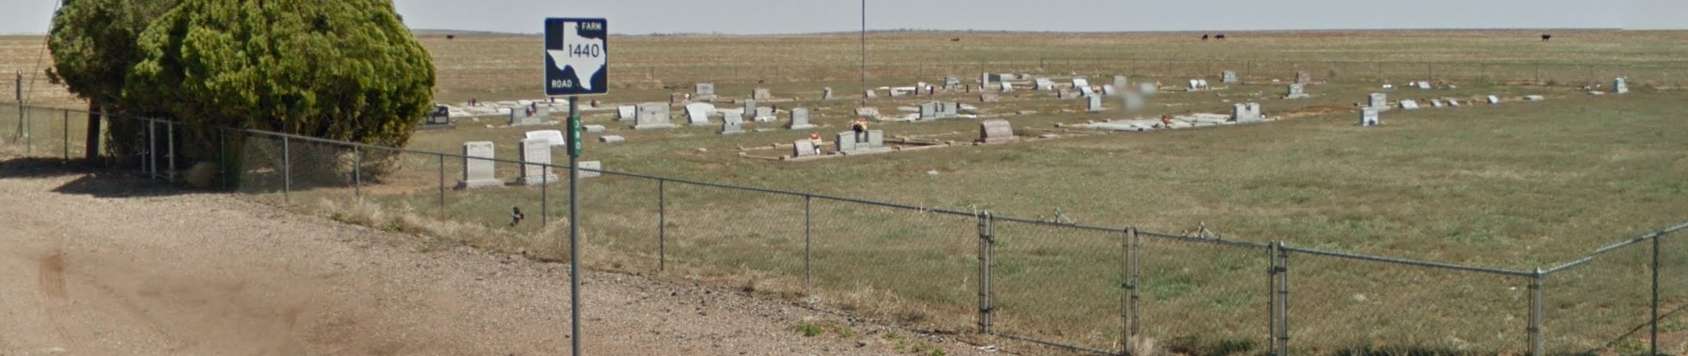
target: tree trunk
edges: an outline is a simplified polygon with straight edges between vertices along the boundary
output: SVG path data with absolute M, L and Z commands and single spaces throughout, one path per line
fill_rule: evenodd
M 101 126 L 101 119 L 100 107 L 96 102 L 90 101 L 87 120 L 87 129 L 85 139 L 85 159 L 91 164 L 99 166 Z

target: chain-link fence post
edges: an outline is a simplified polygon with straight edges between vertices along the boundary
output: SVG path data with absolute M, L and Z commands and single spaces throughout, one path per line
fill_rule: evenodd
M 990 335 L 992 306 L 990 287 L 991 268 L 994 251 L 994 229 L 991 215 L 989 211 L 981 211 L 978 216 L 979 250 L 978 254 L 979 266 L 979 307 L 978 327 L 981 334 Z
M 1288 355 L 1290 336 L 1289 326 L 1290 292 L 1290 254 L 1281 241 L 1275 241 L 1270 246 L 1269 258 L 1272 270 L 1272 301 L 1273 305 L 1271 313 L 1274 319 L 1270 328 L 1275 334 L 1271 343 L 1273 347 L 1272 354 L 1280 356 Z
M 548 178 L 551 173 L 551 166 L 548 164 L 542 166 L 541 183 L 540 188 L 541 192 L 540 219 L 541 227 L 546 227 L 549 219 L 548 210 L 548 186 L 549 182 Z M 525 162 L 522 171 L 526 172 Z M 572 171 L 574 167 L 570 167 Z
M 363 160 L 363 155 L 360 146 L 353 146 L 354 154 L 353 179 L 354 181 L 354 195 L 360 203 L 362 201 L 361 188 L 361 168 Z
M 289 198 L 291 187 L 290 145 L 290 141 L 288 136 L 282 135 L 283 151 L 283 178 L 284 184 L 283 205 L 290 203 Z
M 1136 343 L 1137 329 L 1136 325 L 1138 312 L 1137 305 L 1137 294 L 1138 282 L 1137 275 L 1139 242 L 1136 227 L 1125 229 L 1121 235 L 1121 246 L 1122 250 L 1121 263 L 1121 269 L 1124 274 L 1124 280 L 1121 286 L 1125 291 L 1121 295 L 1120 306 L 1121 327 L 1123 344 L 1121 355 L 1130 354 L 1133 347 Z
M 166 155 L 167 166 L 166 177 L 169 182 L 176 183 L 176 158 L 177 156 L 174 143 L 175 132 L 174 128 L 175 124 L 173 121 L 166 121 Z
M 147 129 L 148 147 L 145 161 L 143 161 L 143 172 L 147 175 L 149 179 L 157 179 L 156 144 L 156 133 L 155 126 L 156 120 L 145 119 L 147 123 Z
M 70 110 L 62 110 L 63 117 L 62 126 L 63 132 L 62 141 L 63 147 L 64 163 L 68 164 L 70 160 L 69 151 L 69 140 L 70 140 L 68 123 L 70 114 Z
M 666 195 L 665 190 L 666 180 L 662 179 L 658 179 L 658 221 L 659 243 L 659 272 L 665 271 L 666 255 Z
M 1654 234 L 1652 238 L 1652 245 L 1650 269 L 1651 275 L 1651 280 L 1650 333 L 1650 351 L 1649 356 L 1653 356 L 1660 355 L 1658 350 L 1659 304 L 1660 300 L 1659 293 L 1659 286 L 1660 252 L 1662 234 Z
M 1530 298 L 1530 307 L 1527 330 L 1529 346 L 1529 352 L 1531 356 L 1544 356 L 1542 332 L 1541 326 L 1543 322 L 1543 285 L 1544 275 L 1542 270 L 1538 267 L 1533 272 L 1529 286 Z
M 805 294 L 809 294 L 812 287 L 812 269 L 811 265 L 812 257 L 811 246 L 812 212 L 811 208 L 812 196 L 808 195 L 804 195 L 804 282 Z
M 436 154 L 437 158 L 438 178 L 437 193 L 438 212 L 441 219 L 445 219 L 448 216 L 446 208 L 445 197 L 446 188 L 445 183 L 445 154 Z

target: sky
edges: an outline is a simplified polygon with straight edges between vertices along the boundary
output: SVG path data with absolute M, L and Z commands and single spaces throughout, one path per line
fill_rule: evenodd
M 1258 30 L 1497 28 L 1575 28 L 1688 29 L 1688 0 L 1275 0 L 866 0 L 868 29 L 1051 31 L 1107 32 L 1116 31 L 1231 31 Z M 400 14 L 411 28 L 539 33 L 544 17 L 603 17 L 609 19 L 612 34 L 684 33 L 765 34 L 852 31 L 860 29 L 862 0 L 394 0 Z M 7 11 L 0 13 L 0 34 L 45 33 L 57 0 L 0 0 Z

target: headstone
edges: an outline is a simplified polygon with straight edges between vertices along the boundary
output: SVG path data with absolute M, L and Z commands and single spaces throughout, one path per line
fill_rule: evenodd
M 606 131 L 606 127 L 603 125 L 585 125 L 583 126 L 587 133 L 600 133 Z
M 1380 123 L 1379 111 L 1375 108 L 1368 107 L 1362 110 L 1360 124 L 1365 127 L 1378 126 Z
M 549 142 L 544 139 L 526 139 L 521 141 L 520 157 L 522 174 L 518 181 L 523 185 L 536 185 L 560 182 L 549 166 L 552 161 L 552 153 Z
M 1108 96 L 1114 96 L 1118 94 L 1118 91 L 1114 85 L 1110 84 L 1103 84 L 1103 95 Z
M 503 183 L 495 178 L 495 161 L 493 161 L 495 153 L 494 143 L 489 141 L 472 141 L 463 144 L 463 175 L 457 185 L 457 189 L 469 189 L 485 187 L 498 186 Z
M 856 116 L 865 118 L 874 119 L 878 119 L 880 115 L 879 111 L 875 108 L 871 107 L 858 107 L 855 112 Z
M 637 107 L 633 105 L 623 105 L 618 107 L 618 119 L 621 121 L 631 121 L 636 119 L 637 113 Z
M 1433 88 L 1431 83 L 1428 81 L 1418 81 L 1414 83 L 1414 86 L 1422 90 L 1428 90 Z
M 868 130 L 863 137 L 858 137 L 855 132 L 851 131 L 839 132 L 836 136 L 837 151 L 844 154 L 867 153 L 885 151 L 889 149 L 883 145 L 883 130 Z
M 795 108 L 791 110 L 791 120 L 787 127 L 788 129 L 795 130 L 804 130 L 813 128 L 816 126 L 809 122 L 809 109 L 805 108 Z
M 1492 95 L 1488 96 L 1487 95 L 1487 99 L 1490 104 L 1501 104 L 1501 100 L 1498 96 Z
M 638 113 L 635 122 L 634 128 L 639 130 L 652 129 L 662 129 L 675 127 L 671 120 L 669 109 L 667 105 L 660 103 L 647 103 L 638 105 Z
M 1369 96 L 1368 107 L 1377 109 L 1381 111 L 1386 110 L 1389 106 L 1386 93 L 1371 93 Z
M 890 89 L 890 97 L 902 97 L 911 95 L 918 88 L 914 87 L 894 87 Z
M 1035 86 L 1035 90 L 1042 91 L 1049 91 L 1054 90 L 1054 83 L 1051 79 L 1047 78 L 1038 78 L 1034 80 Z
M 1222 83 L 1229 84 L 1235 84 L 1240 82 L 1240 79 L 1235 71 L 1224 71 L 1222 74 Z
M 793 143 L 793 153 L 792 157 L 809 157 L 818 155 L 814 143 L 808 138 L 795 140 Z
M 579 167 L 578 176 L 581 178 L 589 178 L 602 176 L 603 166 L 601 161 L 578 161 Z
M 1126 112 L 1134 112 L 1141 111 L 1145 105 L 1145 101 L 1143 95 L 1135 92 L 1126 92 L 1123 96 L 1123 106 Z
M 1063 88 L 1057 91 L 1057 95 L 1058 99 L 1064 100 L 1071 99 L 1075 99 L 1079 97 L 1081 93 L 1065 88 Z
M 1087 111 L 1092 112 L 1100 112 L 1105 110 L 1102 104 L 1102 96 L 1098 95 L 1088 95 Z
M 1630 91 L 1627 85 L 1627 78 L 1623 77 L 1619 77 L 1614 80 L 1613 91 L 1616 94 L 1626 94 Z
M 981 89 L 989 89 L 992 81 L 990 73 L 986 72 L 982 72 L 979 81 Z
M 1459 99 L 1452 98 L 1448 98 L 1447 100 L 1449 105 L 1453 107 L 1459 107 L 1462 105 Z
M 738 134 L 743 132 L 743 120 L 742 113 L 724 113 L 722 127 L 720 133 L 722 135 L 729 135 Z
M 977 142 L 984 144 L 995 144 L 1012 142 L 1018 140 L 1013 131 L 1010 122 L 1006 120 L 996 119 L 982 121 L 980 125 L 980 137 Z
M 1083 90 L 1082 88 L 1089 88 L 1090 84 L 1087 78 L 1083 77 L 1076 77 L 1071 79 L 1071 83 L 1074 89 Z
M 1545 100 L 1545 97 L 1541 95 L 1528 95 L 1523 97 L 1527 101 L 1541 101 Z
M 1285 99 L 1298 99 L 1311 97 L 1305 91 L 1305 84 L 1297 83 L 1293 83 L 1288 86 L 1288 92 L 1285 97 Z
M 757 100 L 770 100 L 773 98 L 770 91 L 765 88 L 755 88 L 752 95 L 752 99 Z
M 868 89 L 864 90 L 864 97 L 867 98 L 877 98 L 877 94 L 875 90 L 871 89 Z
M 824 87 L 822 91 L 822 100 L 831 100 L 834 98 L 833 91 L 832 87 Z
M 1003 93 L 1009 93 L 1013 91 L 1013 87 L 1012 83 L 1008 82 L 1001 82 L 1001 86 L 1000 91 Z
M 617 135 L 604 135 L 599 137 L 599 141 L 602 143 L 620 143 L 625 141 L 624 137 Z
M 1113 78 L 1112 85 L 1118 90 L 1126 90 L 1129 86 L 1129 82 L 1127 76 L 1121 75 L 1115 75 Z
M 692 99 L 703 101 L 710 101 L 715 99 L 716 95 L 715 85 L 713 83 L 705 82 L 700 82 L 695 85 L 695 91 Z
M 1297 71 L 1294 83 L 1299 84 L 1312 84 L 1312 77 L 1309 72 L 1303 71 Z
M 560 130 L 538 130 L 534 131 L 529 131 L 525 132 L 525 139 L 540 139 L 544 140 L 553 146 L 566 146 L 566 140 Z
M 757 102 L 753 99 L 746 100 L 741 104 L 743 104 L 742 113 L 745 115 L 755 115 L 757 108 Z
M 509 118 L 509 126 L 515 126 L 538 125 L 543 124 L 543 118 L 548 117 L 549 106 L 536 107 L 530 106 L 522 106 L 511 108 Z
M 1420 108 L 1419 103 L 1415 100 L 1408 99 L 1406 100 L 1401 100 L 1400 104 L 1403 110 L 1416 110 Z
M 714 105 L 707 103 L 693 103 L 685 105 L 689 125 L 704 125 L 708 124 L 708 117 L 714 114 L 715 110 Z
M 1239 123 L 1245 123 L 1262 122 L 1264 118 L 1260 111 L 1260 105 L 1257 103 L 1235 103 L 1233 109 L 1232 120 Z
M 1139 84 L 1138 91 L 1141 95 L 1149 96 L 1155 95 L 1158 91 L 1158 87 L 1155 83 L 1149 82 L 1143 82 Z
M 1001 101 L 997 94 L 986 93 L 982 93 L 979 97 L 980 98 L 980 102 L 985 103 L 993 103 Z
M 944 83 L 944 90 L 957 90 L 961 89 L 962 85 L 961 81 L 958 77 L 952 76 L 946 76 Z
M 930 120 L 939 119 L 938 115 L 940 103 L 936 102 L 927 102 L 921 104 L 919 107 L 919 118 L 926 120 Z
M 755 122 L 772 122 L 777 120 L 774 108 L 770 107 L 758 107 L 755 111 L 752 120 Z
M 1431 103 L 1432 107 L 1437 108 L 1442 108 L 1446 106 L 1446 104 L 1443 100 L 1439 99 L 1431 99 Z
M 426 115 L 425 126 L 445 126 L 450 125 L 450 108 L 442 105 L 438 105 Z

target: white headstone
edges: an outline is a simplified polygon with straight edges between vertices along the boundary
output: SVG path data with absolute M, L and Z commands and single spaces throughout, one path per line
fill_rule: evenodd
M 756 122 L 772 122 L 776 120 L 774 108 L 770 107 L 758 107 L 755 111 L 752 120 Z
M 638 113 L 636 119 L 634 128 L 639 130 L 673 128 L 674 126 L 669 113 L 669 105 L 662 103 L 646 103 L 638 105 Z
M 1115 75 L 1113 78 L 1112 85 L 1118 90 L 1124 90 L 1128 88 L 1129 84 L 1127 76 L 1121 75 Z
M 787 127 L 788 129 L 795 130 L 813 129 L 816 126 L 809 122 L 809 109 L 805 108 L 795 108 L 791 110 L 791 120 Z
M 1232 121 L 1242 123 L 1261 122 L 1264 118 L 1260 111 L 1260 105 L 1257 103 L 1235 103 L 1233 107 Z
M 495 174 L 495 148 L 494 143 L 489 141 L 474 141 L 463 143 L 463 174 L 457 185 L 457 189 L 468 189 L 503 185 L 502 182 L 496 179 Z
M 720 134 L 725 135 L 729 135 L 741 133 L 743 132 L 743 117 L 741 112 L 723 112 L 723 122 Z
M 708 117 L 714 114 L 715 110 L 715 106 L 713 104 L 705 103 L 692 103 L 685 106 L 688 118 L 689 124 L 694 125 L 704 125 L 708 124 Z
M 1311 97 L 1305 91 L 1305 84 L 1298 83 L 1294 83 L 1289 85 L 1288 89 L 1288 93 L 1286 94 L 1285 99 L 1295 99 L 1306 98 Z
M 1240 82 L 1239 77 L 1235 71 L 1224 71 L 1222 74 L 1222 82 L 1228 84 L 1235 84 Z
M 1071 84 L 1075 89 L 1080 88 L 1086 88 L 1090 87 L 1090 83 L 1089 83 L 1087 78 L 1083 77 L 1076 77 L 1071 80 Z
M 542 139 L 547 141 L 553 146 L 562 146 L 566 145 L 566 140 L 560 130 L 537 130 L 535 131 L 529 131 L 525 133 L 525 139 Z
M 1008 93 L 1013 91 L 1013 85 L 1009 82 L 1003 81 L 1005 82 L 1001 82 L 1001 86 L 1000 91 L 1003 93 Z
M 772 98 L 771 92 L 765 88 L 755 88 L 752 95 L 752 99 L 757 100 L 771 100 Z
M 704 82 L 696 84 L 695 92 L 693 98 L 697 100 L 712 100 L 716 95 L 715 87 L 713 83 Z
M 523 185 L 535 185 L 560 182 L 549 166 L 552 161 L 552 153 L 549 142 L 544 139 L 527 139 L 521 141 L 520 160 L 523 164 L 521 170 L 522 174 L 519 180 Z
M 1498 96 L 1492 95 L 1488 96 L 1487 97 L 1487 101 L 1491 104 L 1497 104 L 1501 103 L 1501 99 Z
M 1400 104 L 1403 110 L 1416 110 L 1420 108 L 1419 103 L 1415 100 L 1408 99 L 1406 100 L 1401 100 Z
M 1114 96 L 1118 94 L 1118 92 L 1115 86 L 1111 84 L 1103 84 L 1103 95 L 1110 96 Z
M 1371 108 L 1375 108 L 1381 110 L 1385 110 L 1389 105 L 1387 99 L 1387 94 L 1383 93 L 1371 93 L 1369 96 L 1369 101 L 1367 106 Z
M 602 143 L 620 143 L 625 141 L 624 137 L 617 135 L 604 135 L 599 137 L 599 141 Z
M 637 113 L 637 107 L 633 105 L 623 105 L 618 107 L 618 119 L 622 121 L 630 121 L 635 120 Z
M 1054 83 L 1051 79 L 1047 78 L 1038 78 L 1034 80 L 1035 86 L 1035 90 L 1042 91 L 1049 91 L 1054 90 Z
M 587 133 L 600 133 L 606 131 L 606 127 L 603 125 L 584 125 L 583 127 Z
M 1630 91 L 1627 85 L 1627 78 L 1619 77 L 1614 80 L 1614 94 L 1626 94 Z
M 1155 83 L 1149 82 L 1139 82 L 1138 93 L 1148 96 L 1151 96 L 1157 93 L 1158 87 Z
M 1432 107 L 1437 108 L 1442 108 L 1446 106 L 1446 104 L 1443 100 L 1439 99 L 1431 99 L 1431 103 Z
M 1360 122 L 1361 126 L 1370 127 L 1380 125 L 1381 121 L 1380 120 L 1379 112 L 1377 109 L 1368 107 L 1363 109 Z
M 1087 111 L 1092 112 L 1100 112 L 1105 110 L 1102 103 L 1102 96 L 1098 95 L 1091 95 L 1087 97 Z

